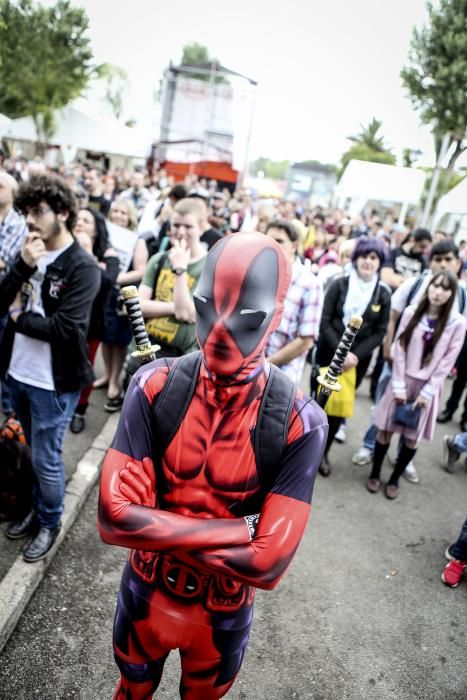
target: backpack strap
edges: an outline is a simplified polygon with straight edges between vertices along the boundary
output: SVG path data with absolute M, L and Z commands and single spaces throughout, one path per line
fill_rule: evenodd
M 254 430 L 253 444 L 259 479 L 261 483 L 268 485 L 273 479 L 285 448 L 287 444 L 290 418 L 296 394 L 296 386 L 289 377 L 276 366 L 270 364 L 270 371 L 259 409 L 256 426 Z
M 259 408 L 256 425 L 252 433 L 252 439 L 259 480 L 262 486 L 261 493 L 265 493 L 273 481 L 281 460 L 282 454 L 287 444 L 290 418 L 296 394 L 296 387 L 290 378 L 278 368 L 271 364 L 269 375 Z M 154 454 L 159 493 L 164 494 L 166 486 L 160 467 L 162 456 L 175 436 L 188 409 L 196 387 L 202 356 L 200 350 L 175 359 L 173 363 L 166 382 L 153 407 L 153 422 L 158 439 Z M 257 505 L 246 500 L 232 505 L 230 510 L 235 514 L 239 506 L 238 514 L 257 512 Z
M 182 421 L 185 416 L 194 393 L 201 363 L 201 351 L 196 351 L 175 359 L 169 372 L 167 380 L 156 400 L 153 407 L 153 413 L 158 441 L 156 448 L 158 456 L 162 456 L 177 432 Z
M 409 293 L 407 297 L 406 306 L 409 306 L 414 298 L 417 292 L 420 288 L 422 283 L 426 276 L 423 273 L 417 277 L 414 282 L 410 289 Z
M 463 287 L 460 283 L 458 286 L 458 299 L 459 313 L 463 315 L 464 313 L 465 308 L 466 304 L 466 297 L 467 295 L 465 287 Z

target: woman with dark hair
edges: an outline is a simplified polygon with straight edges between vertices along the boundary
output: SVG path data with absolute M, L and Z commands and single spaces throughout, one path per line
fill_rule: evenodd
M 374 414 L 373 421 L 378 430 L 373 459 L 373 466 L 366 488 L 372 493 L 379 492 L 381 467 L 394 432 L 403 434 L 403 442 L 394 469 L 385 489 L 387 499 L 395 499 L 399 493 L 398 482 L 407 465 L 414 457 L 421 438 L 430 441 L 433 437 L 438 407 L 444 381 L 454 365 L 464 341 L 466 321 L 462 315 L 453 309 L 457 291 L 457 278 L 446 270 L 433 275 L 425 293 L 417 306 L 408 306 L 402 314 L 397 336 L 393 348 L 393 367 L 392 378 Z M 406 418 L 395 416 L 397 406 L 412 403 L 411 410 L 420 414 L 412 426 L 407 424 Z
M 101 283 L 99 292 L 94 301 L 91 312 L 91 316 L 87 339 L 89 360 L 93 366 L 99 345 L 105 335 L 105 324 L 107 308 L 111 291 L 119 273 L 119 259 L 115 251 L 110 244 L 105 218 L 95 210 L 89 208 L 79 210 L 74 234 L 79 243 L 89 254 L 95 258 L 101 273 Z M 81 433 L 85 426 L 85 415 L 93 386 L 91 383 L 81 391 L 79 402 L 71 421 L 70 430 L 74 433 Z
M 348 355 L 344 365 L 344 371 L 356 368 L 356 388 L 365 376 L 374 349 L 382 343 L 389 319 L 391 291 L 388 286 L 379 280 L 379 273 L 385 258 L 385 249 L 381 241 L 361 236 L 351 255 L 352 267 L 349 273 L 342 275 L 331 281 L 325 296 L 317 346 L 317 362 L 321 367 L 329 365 L 349 319 L 356 314 L 363 316 L 363 323 L 351 351 Z M 328 414 L 329 430 L 325 453 L 319 471 L 324 476 L 329 476 L 331 470 L 327 457 L 330 448 L 342 422 L 342 418 Z

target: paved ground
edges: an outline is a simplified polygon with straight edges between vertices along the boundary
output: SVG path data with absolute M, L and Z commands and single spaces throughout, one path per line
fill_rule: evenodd
M 241 675 L 228 697 L 237 700 L 286 700 L 294 698 L 320 700 L 362 699 L 421 700 L 467 699 L 466 624 L 467 581 L 454 591 L 440 582 L 444 548 L 456 537 L 466 512 L 467 472 L 463 466 L 452 476 L 439 469 L 441 456 L 440 437 L 445 432 L 455 432 L 457 425 L 439 426 L 434 444 L 422 446 L 416 460 L 423 480 L 416 487 L 403 481 L 399 500 L 390 503 L 380 494 L 373 497 L 363 488 L 368 468 L 352 466 L 351 458 L 367 420 L 369 405 L 364 385 L 358 398 L 356 414 L 349 426 L 347 443 L 332 450 L 333 473 L 328 480 L 318 476 L 314 497 L 315 505 L 310 524 L 293 564 L 279 588 L 272 592 L 258 592 L 253 632 Z M 0 700 L 63 700 L 110 700 L 116 677 L 111 648 L 112 616 L 125 551 L 101 544 L 96 533 L 96 492 L 95 488 L 79 517 L 51 565 L 0 658 Z M 168 663 L 158 698 L 170 700 L 177 698 L 178 662 L 174 653 Z

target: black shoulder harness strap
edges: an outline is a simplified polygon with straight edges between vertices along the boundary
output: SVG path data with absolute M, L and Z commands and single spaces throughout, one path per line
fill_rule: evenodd
M 257 423 L 252 435 L 255 457 L 260 481 L 264 483 L 268 481 L 268 475 L 272 476 L 275 472 L 287 443 L 290 418 L 296 393 L 296 385 L 279 369 L 272 364 L 258 413 Z M 166 382 L 154 405 L 153 414 L 158 441 L 157 448 L 158 455 L 162 456 L 177 432 L 190 404 L 195 388 L 201 363 L 201 351 L 196 351 L 176 359 L 171 368 Z
M 283 452 L 287 444 L 290 418 L 296 394 L 296 387 L 290 378 L 276 366 L 270 364 L 270 372 L 260 405 L 256 426 L 254 432 L 253 443 L 256 462 L 260 481 L 265 484 L 275 473 L 280 461 Z
M 196 351 L 180 357 L 175 360 L 169 372 L 167 380 L 154 405 L 153 414 L 156 424 L 158 440 L 157 449 L 158 454 L 162 456 L 178 430 L 190 404 L 195 388 L 201 362 L 201 351 Z

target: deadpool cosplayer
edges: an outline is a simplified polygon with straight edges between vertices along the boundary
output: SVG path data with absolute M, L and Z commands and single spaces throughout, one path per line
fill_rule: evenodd
M 255 233 L 226 236 L 211 249 L 194 296 L 197 334 L 201 352 L 174 359 L 160 359 L 141 368 L 133 378 L 126 395 L 117 432 L 103 463 L 99 504 L 99 531 L 104 542 L 132 549 L 122 577 L 114 625 L 114 654 L 121 676 L 113 699 L 138 700 L 151 698 L 161 679 L 165 660 L 172 649 L 179 649 L 181 660 L 180 696 L 186 700 L 209 700 L 223 697 L 232 685 L 242 663 L 251 627 L 255 588 L 272 589 L 277 585 L 292 559 L 305 530 L 310 511 L 313 486 L 327 438 L 327 421 L 324 412 L 264 357 L 264 347 L 269 336 L 279 325 L 291 273 L 280 246 L 272 238 Z

